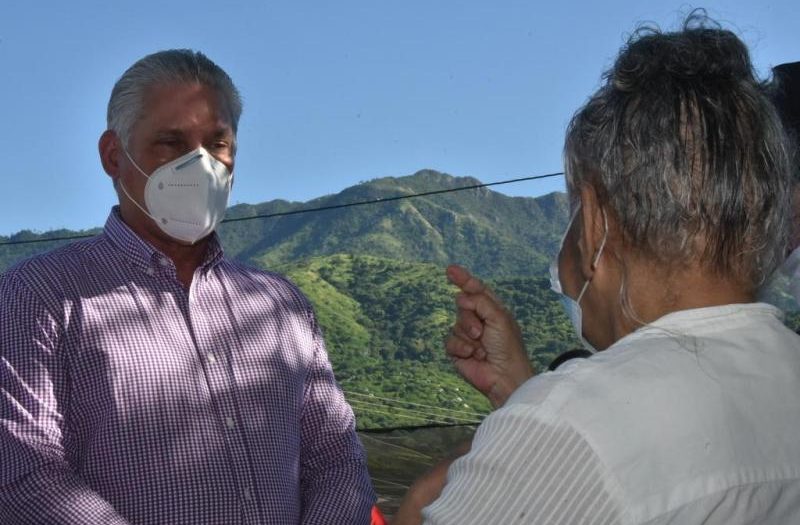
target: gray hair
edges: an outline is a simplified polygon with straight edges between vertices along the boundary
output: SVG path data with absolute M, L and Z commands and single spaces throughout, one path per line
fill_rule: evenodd
M 566 133 L 565 156 L 568 189 L 573 198 L 584 183 L 594 187 L 602 205 L 608 206 L 620 226 L 624 247 L 670 268 L 696 261 L 723 277 L 732 278 L 754 291 L 784 258 L 788 226 L 790 166 L 787 142 L 779 117 L 754 73 L 747 48 L 737 36 L 708 19 L 702 9 L 688 16 L 681 31 L 666 34 L 653 27 L 640 27 L 624 46 L 611 69 L 604 74 L 604 84 L 574 116 Z
M 198 83 L 215 89 L 223 98 L 230 113 L 234 134 L 236 133 L 242 109 L 240 94 L 228 74 L 202 53 L 187 49 L 174 49 L 161 51 L 143 57 L 126 70 L 113 87 L 107 110 L 107 127 L 116 133 L 127 147 L 133 127 L 142 116 L 144 97 L 148 89 L 156 85 L 180 83 Z

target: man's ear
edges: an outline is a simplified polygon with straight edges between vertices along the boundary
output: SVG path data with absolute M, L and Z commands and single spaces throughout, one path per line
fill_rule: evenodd
M 101 163 L 105 172 L 116 182 L 119 176 L 120 169 L 121 143 L 117 134 L 112 130 L 106 130 L 101 136 L 98 143 L 98 147 Z
M 590 184 L 586 184 L 581 187 L 580 194 L 581 205 L 580 210 L 581 229 L 578 245 L 581 256 L 581 269 L 584 279 L 589 280 L 593 277 L 596 269 L 595 263 L 604 240 L 607 236 L 607 215 L 600 205 L 596 190 Z

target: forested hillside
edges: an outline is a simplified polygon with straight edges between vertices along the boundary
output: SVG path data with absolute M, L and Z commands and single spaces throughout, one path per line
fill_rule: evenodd
M 414 410 L 414 404 L 433 405 L 451 410 L 484 412 L 488 410 L 488 402 L 457 377 L 443 352 L 443 341 L 453 321 L 455 288 L 448 284 L 442 266 L 408 262 L 370 256 L 357 256 L 343 254 L 312 259 L 299 264 L 280 267 L 308 296 L 314 305 L 325 335 L 329 353 L 337 375 L 359 414 L 359 427 L 370 428 L 389 425 L 425 423 L 425 419 L 398 408 L 402 406 Z M 560 352 L 578 345 L 572 334 L 572 330 L 545 278 L 501 278 L 489 282 L 517 316 L 523 329 L 527 351 L 541 370 Z M 409 404 L 389 404 L 370 397 L 400 399 Z M 428 411 L 443 415 L 437 420 L 458 422 L 445 416 L 445 411 Z M 392 411 L 392 415 L 380 413 Z
M 477 179 L 456 177 L 429 170 L 424 170 L 408 177 L 376 179 L 305 203 L 288 202 L 277 200 L 255 205 L 240 204 L 229 209 L 227 218 L 236 221 L 222 224 L 219 231 L 228 255 L 255 265 L 273 267 L 311 257 L 341 253 L 366 254 L 407 261 L 436 263 L 442 265 L 457 261 L 485 276 L 529 276 L 544 273 L 566 223 L 567 207 L 565 194 L 556 193 L 536 198 L 512 197 L 484 188 L 318 212 L 242 221 L 236 219 L 410 195 L 430 191 L 451 189 L 478 184 Z M 64 242 L 0 246 L 0 270 L 29 255 L 54 248 Z M 67 236 L 75 232 L 60 230 L 40 234 L 25 231 L 10 237 L 0 237 L 0 242 Z
M 566 223 L 567 207 L 565 195 L 556 193 L 538 198 L 509 197 L 485 188 L 470 190 L 383 203 L 251 222 L 233 222 L 222 226 L 221 231 L 227 246 L 237 258 L 268 267 L 309 257 L 340 253 L 367 254 L 408 261 L 446 264 L 458 260 L 481 275 L 492 276 L 537 275 L 544 272 Z M 301 204 L 274 201 L 256 206 L 239 205 L 232 208 L 229 216 L 233 218 L 358 202 L 474 185 L 481 182 L 471 178 L 458 178 L 427 170 L 408 177 L 378 179 L 349 188 L 335 195 L 323 197 Z

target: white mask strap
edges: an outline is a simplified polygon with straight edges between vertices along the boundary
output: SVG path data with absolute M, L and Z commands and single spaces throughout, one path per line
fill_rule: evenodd
M 140 210 L 148 217 L 157 223 L 157 219 L 152 215 L 142 206 L 134 199 L 130 196 L 120 178 L 117 183 L 126 197 Z
M 139 172 L 144 176 L 148 178 L 149 178 L 149 175 L 142 170 L 136 162 L 132 158 L 127 150 L 128 149 L 124 147 L 122 148 L 125 154 L 128 159 Z
M 595 267 L 599 261 L 607 241 L 608 234 L 608 230 L 607 215 L 604 209 L 600 208 L 603 214 L 604 222 L 604 234 L 599 248 L 592 262 L 592 267 Z M 579 304 L 592 279 L 588 279 L 584 284 L 576 300 Z

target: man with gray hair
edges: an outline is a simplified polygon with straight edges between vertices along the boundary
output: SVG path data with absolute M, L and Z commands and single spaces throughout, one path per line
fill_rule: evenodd
M 226 257 L 214 232 L 225 211 L 233 178 L 237 126 L 242 107 L 237 89 L 224 71 L 199 52 L 172 49 L 150 55 L 132 65 L 114 86 L 108 106 L 108 129 L 99 140 L 100 159 L 119 196 L 101 235 L 24 261 L 0 277 L 0 524 L 343 524 L 368 523 L 374 498 L 351 410 L 333 376 L 319 326 L 309 302 L 294 285 L 277 275 L 244 266 Z

